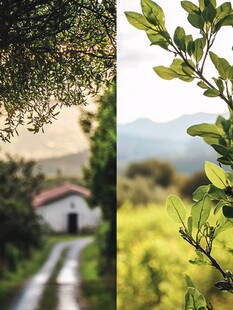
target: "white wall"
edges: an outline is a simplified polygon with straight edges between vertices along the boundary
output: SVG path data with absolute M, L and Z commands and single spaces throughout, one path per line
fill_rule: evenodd
M 85 200 L 80 196 L 71 193 L 71 195 L 37 208 L 37 211 L 43 218 L 51 227 L 54 231 L 59 232 L 67 232 L 68 224 L 68 213 L 78 213 L 78 229 L 81 230 L 84 228 L 92 227 L 97 225 L 99 221 L 101 216 L 101 212 L 100 208 L 90 209 L 87 204 Z

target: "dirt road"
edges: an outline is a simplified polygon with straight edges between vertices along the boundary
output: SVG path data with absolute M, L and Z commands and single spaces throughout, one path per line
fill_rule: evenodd
M 82 249 L 94 240 L 88 236 L 87 238 L 82 238 L 74 241 L 60 242 L 54 246 L 47 260 L 38 273 L 33 276 L 26 284 L 14 303 L 9 310 L 49 310 L 47 309 L 39 309 L 38 304 L 48 281 L 55 266 L 60 257 L 63 250 L 67 248 L 68 250 L 64 263 L 57 277 L 56 282 L 59 286 L 58 293 L 58 306 L 57 310 L 81 310 L 82 308 L 81 302 L 77 301 L 77 295 L 80 282 L 79 265 L 78 258 Z

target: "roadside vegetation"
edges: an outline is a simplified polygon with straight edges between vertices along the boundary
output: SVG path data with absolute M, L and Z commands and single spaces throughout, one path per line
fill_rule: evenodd
M 31 256 L 30 260 L 26 259 L 19 260 L 16 271 L 5 270 L 4 274 L 1 276 L 0 287 L 0 308 L 6 305 L 8 301 L 22 286 L 28 278 L 38 271 L 46 260 L 49 254 L 51 249 L 57 242 L 64 241 L 72 240 L 77 238 L 77 236 L 61 235 L 57 236 L 52 236 L 47 239 L 42 247 L 35 249 L 31 252 Z
M 115 283 L 115 278 L 112 274 L 108 275 L 100 272 L 98 261 L 99 262 L 101 254 L 99 250 L 98 244 L 94 241 L 84 249 L 81 255 L 81 264 L 80 268 L 81 274 L 83 280 L 82 285 L 83 296 L 88 310 L 115 309 L 116 300 Z
M 165 203 L 133 206 L 131 203 L 125 203 L 117 212 L 118 235 L 117 246 L 118 250 L 117 259 L 117 310 L 139 310 L 143 309 L 158 310 L 174 309 L 174 304 L 176 309 L 184 309 L 185 300 L 184 295 L 187 289 L 185 278 L 185 274 L 189 274 L 192 278 L 194 283 L 198 283 L 201 293 L 205 295 L 208 302 L 214 305 L 214 310 L 231 309 L 232 305 L 232 295 L 225 292 L 221 292 L 213 285 L 221 278 L 217 271 L 207 264 L 200 267 L 189 262 L 189 259 L 194 260 L 196 255 L 194 249 L 190 248 L 188 244 L 184 243 L 182 238 L 177 238 L 177 232 L 179 225 L 168 219 L 165 207 Z M 233 262 L 232 249 L 229 248 L 233 235 L 233 230 L 228 230 L 218 235 L 218 241 L 213 250 L 217 258 L 223 266 L 232 266 Z
M 117 180 L 117 203 L 118 209 L 126 200 L 131 202 L 134 206 L 139 205 L 145 205 L 149 203 L 163 203 L 169 194 L 177 194 L 188 200 L 192 200 L 192 194 L 198 186 L 209 183 L 204 171 L 198 171 L 191 175 L 185 175 L 177 172 L 173 166 L 168 162 L 154 158 L 149 160 L 140 161 L 129 164 L 125 171 L 123 171 Z

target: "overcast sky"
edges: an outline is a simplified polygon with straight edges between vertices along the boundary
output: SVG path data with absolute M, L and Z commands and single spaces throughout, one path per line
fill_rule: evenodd
M 196 86 L 197 82 L 187 83 L 181 81 L 177 79 L 171 81 L 167 81 L 159 78 L 153 71 L 153 67 L 159 65 L 170 66 L 173 59 L 173 55 L 158 47 L 151 46 L 145 32 L 139 30 L 130 25 L 125 18 L 124 11 L 135 11 L 141 13 L 140 0 L 117 0 L 118 20 L 118 61 L 118 110 L 117 115 L 118 123 L 126 123 L 142 117 L 150 118 L 152 120 L 160 122 L 168 121 L 176 118 L 184 114 L 191 114 L 199 112 L 218 113 L 223 113 L 227 112 L 227 107 L 220 99 L 210 98 L 203 96 L 203 90 Z M 196 39 L 199 35 L 198 30 L 194 30 L 187 21 L 187 14 L 180 5 L 180 0 L 158 0 L 157 3 L 163 8 L 166 18 L 166 26 L 171 35 L 177 26 L 182 26 L 187 29 L 186 33 L 192 33 Z M 220 33 L 221 37 L 214 45 L 213 51 L 221 57 L 225 57 L 232 63 L 232 28 L 227 27 Z M 210 70 L 207 74 L 212 78 L 214 71 Z M 218 1 L 218 5 L 224 2 L 226 1 Z M 231 35 L 227 39 L 227 33 Z M 198 2 L 193 0 L 194 4 Z

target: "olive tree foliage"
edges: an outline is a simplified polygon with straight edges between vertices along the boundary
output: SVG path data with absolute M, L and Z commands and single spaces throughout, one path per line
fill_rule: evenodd
M 86 102 L 90 96 L 94 96 L 102 85 L 110 80 L 115 74 L 115 21 L 116 17 L 115 0 L 54 0 L 50 1 L 38 0 L 21 0 L 0 1 L 0 117 L 1 121 L 0 132 L 0 138 L 4 141 L 8 141 L 17 131 L 18 125 L 26 124 L 29 130 L 37 133 L 43 125 L 52 121 L 58 112 L 56 107 L 76 105 Z
M 150 0 L 141 0 L 142 14 L 135 12 L 126 12 L 126 16 L 129 22 L 138 29 L 145 31 L 151 45 L 156 45 L 175 56 L 170 67 L 158 66 L 153 68 L 156 74 L 162 78 L 168 80 L 176 78 L 186 82 L 197 81 L 197 85 L 204 90 L 204 96 L 218 98 L 228 105 L 229 111 L 229 119 L 219 116 L 215 124 L 204 123 L 192 126 L 186 131 L 192 136 L 199 136 L 216 151 L 216 155 L 219 165 L 209 162 L 205 162 L 205 173 L 210 183 L 197 188 L 193 195 L 193 205 L 190 213 L 178 196 L 170 195 L 167 200 L 167 213 L 176 222 L 180 223 L 180 236 L 196 249 L 196 258 L 191 262 L 198 265 L 209 265 L 218 270 L 222 278 L 215 284 L 218 289 L 233 293 L 233 272 L 221 267 L 221 262 L 217 262 L 213 256 L 213 245 L 219 235 L 224 231 L 233 227 L 233 149 L 232 145 L 233 139 L 233 65 L 226 59 L 214 53 L 214 44 L 216 37 L 220 34 L 223 27 L 233 26 L 233 11 L 230 2 L 225 2 L 218 6 L 215 0 L 198 0 L 196 5 L 189 1 L 181 1 L 181 6 L 188 14 L 188 22 L 195 28 L 199 30 L 199 37 L 195 38 L 191 34 L 187 34 L 184 28 L 178 26 L 172 36 L 167 30 L 165 24 L 165 16 L 162 8 L 156 3 Z M 185 309 L 212 309 L 212 306 L 207 304 L 206 300 L 194 286 L 191 279 L 187 277 L 188 290 L 185 299 Z M 206 65 L 208 59 L 217 73 L 211 79 L 206 75 Z M 214 225 L 209 219 L 211 213 L 214 213 L 215 219 Z M 221 165 L 225 165 L 227 169 L 223 169 Z

